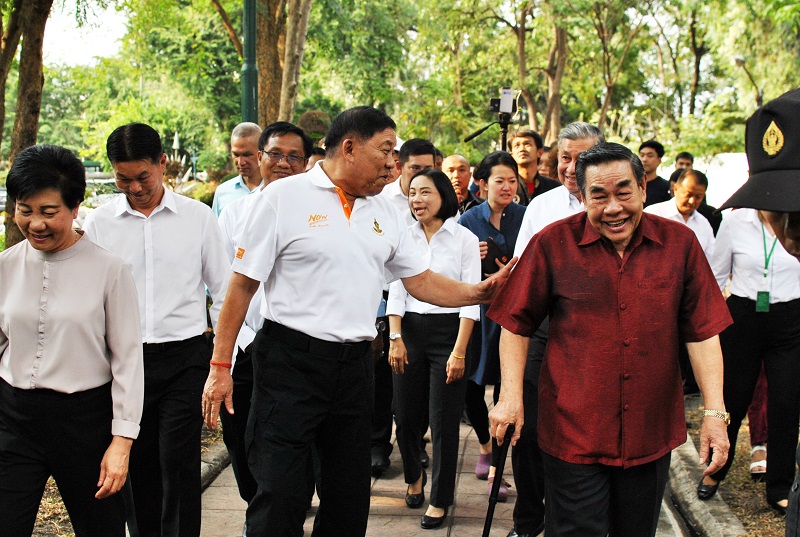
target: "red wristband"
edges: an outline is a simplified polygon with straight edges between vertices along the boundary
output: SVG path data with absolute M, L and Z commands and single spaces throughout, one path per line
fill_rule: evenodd
M 232 368 L 232 363 L 227 362 L 223 362 L 212 360 L 211 359 L 210 364 L 211 365 L 218 366 L 230 369 Z

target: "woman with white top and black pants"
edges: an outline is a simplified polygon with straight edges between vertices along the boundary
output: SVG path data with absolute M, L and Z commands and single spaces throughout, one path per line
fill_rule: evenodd
M 18 154 L 8 175 L 8 193 L 15 202 L 15 220 L 26 240 L 0 253 L 0 537 L 31 536 L 46 480 L 53 475 L 77 537 L 125 537 L 125 507 L 120 490 L 126 482 L 131 444 L 138 434 L 144 396 L 142 352 L 135 283 L 126 263 L 71 228 L 85 191 L 85 171 L 81 162 L 66 148 L 34 145 Z
M 712 496 L 732 465 L 739 428 L 750 404 L 763 360 L 768 382 L 768 461 L 766 478 L 767 502 L 780 513 L 785 513 L 788 494 L 795 474 L 794 451 L 798 441 L 798 423 L 800 419 L 800 291 L 800 265 L 778 242 L 768 222 L 755 209 L 737 209 L 724 219 L 717 237 L 711 265 L 720 287 L 724 288 L 731 274 L 730 295 L 727 301 L 734 323 L 720 335 L 724 359 L 724 404 L 732 416 L 728 431 L 731 446 L 727 463 L 719 472 L 705 478 L 698 487 L 698 494 L 703 500 Z
M 465 362 L 466 350 L 475 320 L 479 318 L 479 307 L 444 308 L 418 301 L 406 292 L 400 281 L 391 284 L 387 308 L 390 330 L 389 362 L 394 372 L 393 381 L 396 434 L 403 461 L 405 481 L 409 485 L 406 494 L 406 504 L 412 508 L 421 507 L 425 500 L 424 491 L 426 476 L 420 462 L 421 429 L 427 407 L 432 433 L 432 483 L 429 508 L 420 521 L 424 529 L 433 529 L 441 526 L 453 501 L 457 466 L 460 422 L 466 389 Z M 409 229 L 412 239 L 427 254 L 431 270 L 466 283 L 480 282 L 480 264 L 478 240 L 475 235 L 455 222 L 458 206 L 456 194 L 448 178 L 440 170 L 424 169 L 411 179 L 409 187 L 409 204 L 416 221 Z

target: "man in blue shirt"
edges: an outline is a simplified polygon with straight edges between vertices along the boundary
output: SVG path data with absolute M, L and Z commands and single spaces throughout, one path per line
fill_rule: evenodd
M 212 210 L 218 218 L 224 206 L 234 200 L 245 196 L 258 189 L 262 182 L 258 158 L 258 141 L 262 130 L 257 124 L 246 122 L 238 125 L 234 128 L 231 138 L 231 153 L 234 165 L 239 175 L 219 185 L 216 190 L 212 204 Z

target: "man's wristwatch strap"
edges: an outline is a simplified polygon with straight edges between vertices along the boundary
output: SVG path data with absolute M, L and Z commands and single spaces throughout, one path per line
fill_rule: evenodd
M 707 416 L 715 417 L 724 421 L 726 425 L 730 425 L 730 414 L 727 412 L 716 410 L 705 409 L 703 413 L 704 417 Z
M 389 340 L 392 340 L 401 339 L 402 336 L 401 333 L 390 332 L 389 336 Z

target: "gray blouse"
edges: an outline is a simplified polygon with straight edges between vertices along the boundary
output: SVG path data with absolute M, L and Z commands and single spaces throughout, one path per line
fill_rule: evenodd
M 137 295 L 133 279 L 128 268 L 120 258 L 98 246 L 84 236 L 69 248 L 51 253 L 36 250 L 26 241 L 0 253 L 0 378 L 18 389 L 47 389 L 65 393 L 81 392 L 112 382 L 113 416 L 111 434 L 134 439 L 138 436 L 144 394 L 143 363 Z

